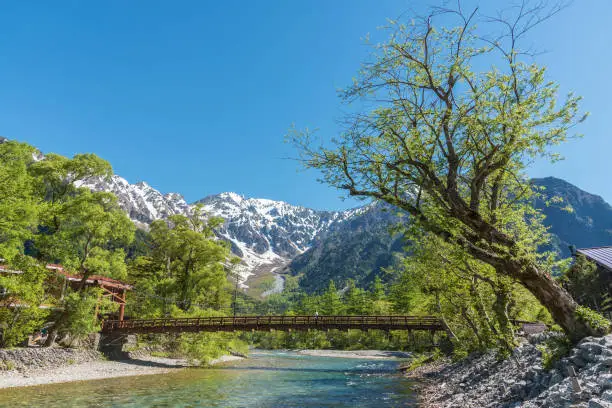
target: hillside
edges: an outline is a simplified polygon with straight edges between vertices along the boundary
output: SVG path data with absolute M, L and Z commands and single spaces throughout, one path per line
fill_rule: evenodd
M 559 197 L 563 199 L 562 204 L 546 206 L 543 199 L 536 200 L 536 207 L 540 208 L 546 216 L 546 225 L 550 227 L 550 231 L 555 237 L 554 249 L 558 250 L 564 258 L 570 256 L 569 245 L 574 245 L 578 248 L 608 245 L 612 244 L 612 207 L 599 196 L 587 192 L 564 180 L 552 177 L 533 179 L 534 184 L 546 189 L 542 192 L 546 198 Z M 572 208 L 571 212 L 562 208 L 568 205 Z

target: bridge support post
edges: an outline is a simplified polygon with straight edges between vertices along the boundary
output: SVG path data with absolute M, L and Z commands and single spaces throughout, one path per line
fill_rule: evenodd
M 131 335 L 114 333 L 106 334 L 101 334 L 99 343 L 98 350 L 111 360 L 126 360 L 130 359 L 129 353 L 123 349 L 126 345 L 135 343 L 135 336 Z

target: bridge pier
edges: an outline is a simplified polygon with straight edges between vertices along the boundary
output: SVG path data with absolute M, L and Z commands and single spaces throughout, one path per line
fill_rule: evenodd
M 99 340 L 98 349 L 101 352 L 110 360 L 126 360 L 130 359 L 129 353 L 123 349 L 127 344 L 134 344 L 136 340 L 136 335 L 131 335 L 119 333 L 102 333 Z

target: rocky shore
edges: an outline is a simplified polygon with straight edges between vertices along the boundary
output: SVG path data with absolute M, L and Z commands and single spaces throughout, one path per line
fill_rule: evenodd
M 0 350 L 0 388 L 18 387 L 57 383 L 142 375 L 161 374 L 185 368 L 191 366 L 187 360 L 147 356 L 140 354 L 131 360 L 119 361 L 106 361 L 100 352 L 86 349 L 42 348 L 26 348 L 22 349 Z M 211 365 L 242 359 L 237 356 L 223 356 L 209 363 Z
M 446 361 L 438 361 L 407 374 L 410 377 L 419 379 L 421 384 L 419 391 L 422 406 L 443 408 L 458 407 L 475 407 L 533 408 L 540 407 L 559 408 L 564 407 L 587 408 L 612 408 L 612 335 L 597 338 L 591 337 L 583 339 L 571 352 L 568 356 L 557 361 L 549 371 L 542 367 L 542 354 L 537 346 L 552 335 L 548 334 L 531 337 L 515 349 L 512 357 L 499 362 L 493 353 L 474 356 L 457 363 Z

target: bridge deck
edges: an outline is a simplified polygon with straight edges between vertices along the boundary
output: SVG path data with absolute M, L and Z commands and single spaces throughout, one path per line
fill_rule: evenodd
M 283 331 L 312 329 L 319 330 L 338 329 L 342 330 L 355 329 L 367 330 L 371 329 L 390 330 L 414 330 L 441 331 L 445 330 L 443 323 L 438 318 L 430 316 L 396 316 L 247 316 L 225 317 L 184 318 L 123 320 L 107 320 L 103 322 L 102 332 L 109 333 L 135 334 L 140 333 L 156 333 L 240 331 L 258 331 L 279 330 Z

